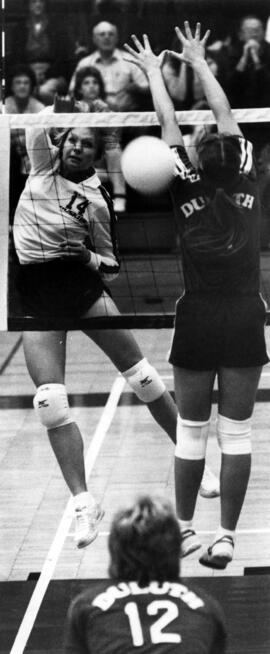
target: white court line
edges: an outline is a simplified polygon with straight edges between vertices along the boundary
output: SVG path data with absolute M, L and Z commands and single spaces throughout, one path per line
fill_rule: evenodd
M 74 516 L 72 498 L 71 496 L 67 504 L 43 566 L 40 576 L 37 582 L 11 650 L 9 654 L 22 654 L 24 650 L 31 632 L 42 601 L 50 581 Z M 85 461 L 86 478 L 88 478 L 94 465 L 103 441 L 112 421 L 122 392 L 125 384 L 125 379 L 119 375 L 116 378 L 112 386 L 110 394 L 88 450 Z

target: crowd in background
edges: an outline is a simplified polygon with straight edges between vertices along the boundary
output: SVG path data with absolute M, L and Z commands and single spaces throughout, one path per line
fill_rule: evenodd
M 90 111 L 140 111 L 153 110 L 147 79 L 139 68 L 126 60 L 127 54 L 120 39 L 129 11 L 130 0 L 95 0 L 91 2 L 92 20 L 91 34 L 74 34 L 72 39 L 65 29 L 65 23 L 55 19 L 52 6 L 47 0 L 28 0 L 26 17 L 7 34 L 6 86 L 5 111 L 9 113 L 34 113 L 53 103 L 55 92 L 62 97 L 83 100 Z M 243 13 L 233 30 L 220 40 L 213 29 L 207 51 L 207 60 L 227 94 L 233 108 L 270 107 L 270 19 L 263 20 L 260 14 Z M 163 73 L 167 87 L 177 110 L 206 109 L 207 105 L 199 82 L 186 64 L 166 55 L 163 64 Z M 270 130 L 267 124 L 262 125 L 250 124 L 243 126 L 245 136 L 253 141 L 265 189 L 265 180 L 269 178 L 270 161 L 269 154 Z M 17 199 L 28 173 L 28 165 L 23 130 L 16 130 L 12 138 L 12 153 L 11 164 L 12 172 L 18 179 L 16 186 L 18 193 L 13 196 L 12 203 L 16 205 Z M 172 30 L 169 36 L 163 23 L 163 38 L 157 43 L 157 31 L 153 38 L 149 29 L 150 41 L 156 51 L 176 48 Z M 147 20 L 147 6 L 156 25 L 155 8 L 164 4 L 163 0 L 136 0 L 137 13 L 132 13 L 138 17 L 143 10 Z M 125 144 L 125 134 L 114 135 L 119 148 Z M 197 137 L 197 130 L 187 129 L 187 141 Z M 169 0 L 169 5 L 176 9 L 176 0 Z M 269 205 L 268 201 L 264 216 L 268 217 Z

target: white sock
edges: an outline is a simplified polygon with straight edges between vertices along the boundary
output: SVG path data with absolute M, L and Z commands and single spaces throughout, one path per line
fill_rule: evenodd
M 95 505 L 95 501 L 93 496 L 87 491 L 78 494 L 73 497 L 74 509 L 91 508 Z
M 183 532 L 188 529 L 193 529 L 193 525 L 192 520 L 185 521 L 180 519 L 179 520 L 180 528 L 181 532 Z
M 215 536 L 215 541 L 218 540 L 224 536 L 231 536 L 234 541 L 235 539 L 235 530 L 231 530 L 223 528 L 221 525 L 219 525 Z

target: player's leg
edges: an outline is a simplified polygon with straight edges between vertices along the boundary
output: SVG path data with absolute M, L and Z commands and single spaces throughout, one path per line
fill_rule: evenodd
M 215 371 L 194 371 L 174 366 L 175 395 L 179 413 L 177 427 L 177 442 L 175 450 L 175 488 L 177 513 L 179 517 L 183 537 L 182 548 L 182 555 L 184 556 L 199 548 L 200 544 L 199 540 L 193 529 L 193 519 L 197 497 L 204 471 L 207 440 L 209 430 L 213 387 L 215 376 Z
M 222 455 L 221 472 L 221 520 L 214 539 L 214 543 L 202 558 L 201 563 L 214 567 L 223 568 L 232 558 L 235 535 L 235 531 L 243 504 L 249 480 L 251 464 L 251 418 L 262 367 L 251 367 L 249 368 L 221 368 L 218 373 L 219 389 L 219 398 L 217 423 L 218 439 Z
M 66 333 L 61 331 L 51 331 L 49 332 L 24 332 L 23 339 L 25 358 L 29 373 L 37 388 L 34 400 L 34 405 L 39 419 L 46 428 L 50 442 L 64 478 L 74 498 L 74 507 L 78 517 L 77 522 L 77 534 L 76 539 L 78 546 L 84 546 L 93 540 L 97 534 L 95 520 L 96 515 L 100 516 L 100 510 L 96 511 L 96 503 L 92 495 L 87 492 L 84 463 L 83 442 L 79 428 L 70 416 L 67 395 L 64 383 L 66 344 Z M 89 523 L 89 513 L 91 509 L 91 520 Z M 87 509 L 82 512 L 83 506 Z
M 126 329 L 100 329 L 98 330 L 90 330 L 85 332 L 102 350 L 126 379 L 130 386 L 138 396 L 147 406 L 152 415 L 156 421 L 166 432 L 174 443 L 176 442 L 176 434 L 177 408 L 170 394 L 166 389 L 158 373 L 148 362 L 143 356 L 143 354 L 131 331 Z M 111 298 L 106 295 L 105 299 L 103 297 L 99 299 L 86 315 L 91 316 L 102 316 L 100 315 L 116 316 L 120 314 L 115 304 Z

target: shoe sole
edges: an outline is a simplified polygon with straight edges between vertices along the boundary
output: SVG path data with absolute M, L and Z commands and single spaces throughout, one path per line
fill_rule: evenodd
M 203 555 L 199 560 L 199 561 L 203 566 L 208 567 L 215 569 L 225 569 L 228 564 L 232 561 L 232 557 L 226 556 L 218 556 L 208 557 L 208 555 Z
M 208 499 L 215 498 L 220 496 L 220 492 L 218 491 L 210 491 L 210 492 L 201 488 L 199 490 L 199 495 L 203 497 Z
M 89 545 L 97 538 L 98 534 L 98 530 L 97 530 L 91 534 L 93 535 L 86 540 L 80 541 L 76 544 L 76 545 L 78 549 L 82 549 L 88 546 Z M 105 514 L 105 511 L 102 509 L 99 514 L 99 515 L 96 520 L 96 524 L 99 524 L 103 518 Z

